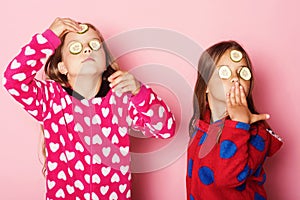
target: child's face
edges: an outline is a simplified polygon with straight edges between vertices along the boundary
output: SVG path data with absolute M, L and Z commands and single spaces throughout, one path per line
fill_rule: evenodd
M 105 71 L 106 67 L 106 61 L 105 52 L 102 45 L 101 41 L 96 31 L 90 28 L 89 27 L 88 31 L 82 34 L 71 32 L 67 34 L 65 40 L 64 44 L 62 48 L 62 61 L 59 65 L 59 69 L 61 73 L 65 74 L 67 72 L 69 77 L 76 77 L 82 75 L 101 75 Z M 97 41 L 100 41 L 100 49 L 97 45 Z M 79 49 L 82 48 L 81 51 L 78 51 L 78 46 L 82 45 Z M 74 53 L 75 49 L 76 51 L 78 52 Z M 76 45 L 74 48 L 74 44 Z
M 246 59 L 243 57 L 241 60 L 237 61 L 233 61 L 233 60 L 230 56 L 230 54 L 231 50 L 227 50 L 221 57 L 220 59 L 216 65 L 216 69 L 213 74 L 209 82 L 208 83 L 208 92 L 210 97 L 216 100 L 220 101 L 225 102 L 226 96 L 226 95 L 234 85 L 235 82 L 237 82 L 243 87 L 246 97 L 249 93 L 251 80 L 251 78 L 248 80 L 243 79 L 240 74 L 242 67 L 250 67 L 247 64 Z M 230 70 L 232 75 L 225 78 L 220 77 L 219 70 L 221 66 L 227 66 Z M 250 78 L 251 76 L 251 71 L 247 71 L 250 72 Z

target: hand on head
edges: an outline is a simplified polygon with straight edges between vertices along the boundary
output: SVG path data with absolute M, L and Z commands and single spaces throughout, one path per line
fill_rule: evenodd
M 231 89 L 226 95 L 227 111 L 228 114 L 232 121 L 233 120 L 238 121 L 250 124 L 261 120 L 265 120 L 270 118 L 270 114 L 255 114 L 251 113 L 248 107 L 247 101 L 244 89 L 243 88 L 237 81 Z
M 52 24 L 50 25 L 49 29 L 53 31 L 58 37 L 64 33 L 67 32 L 77 32 L 81 31 L 82 27 L 78 25 L 80 24 L 79 23 L 69 18 L 56 18 Z

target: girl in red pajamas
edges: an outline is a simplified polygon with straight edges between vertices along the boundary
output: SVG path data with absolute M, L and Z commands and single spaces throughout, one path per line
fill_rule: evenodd
M 131 193 L 130 179 L 129 128 L 138 128 L 146 135 L 159 138 L 168 138 L 174 134 L 175 124 L 172 114 L 164 102 L 148 87 L 136 80 L 134 76 L 127 72 L 120 71 L 117 65 L 113 60 L 101 35 L 95 27 L 89 24 L 81 24 L 71 19 L 58 17 L 44 33 L 34 35 L 30 43 L 24 46 L 19 54 L 9 64 L 4 74 L 3 84 L 8 91 L 23 107 L 29 113 L 43 126 L 44 131 L 46 158 L 46 199 L 53 199 L 92 200 L 102 199 L 117 200 L 130 199 Z M 41 69 L 45 63 L 45 73 L 51 80 L 43 81 L 35 79 L 36 72 Z M 45 60 L 49 56 L 46 64 Z
M 269 114 L 260 114 L 255 110 L 251 93 L 253 86 L 252 66 L 249 57 L 243 48 L 237 43 L 233 41 L 225 41 L 216 44 L 207 49 L 202 55 L 199 61 L 197 81 L 195 87 L 194 114 L 191 120 L 190 127 L 191 139 L 188 150 L 188 167 L 186 180 L 187 190 L 187 199 L 192 200 L 267 200 L 264 184 L 266 177 L 263 167 L 264 162 L 267 156 L 272 156 L 282 145 L 281 139 L 271 131 L 269 126 L 264 120 L 269 118 Z

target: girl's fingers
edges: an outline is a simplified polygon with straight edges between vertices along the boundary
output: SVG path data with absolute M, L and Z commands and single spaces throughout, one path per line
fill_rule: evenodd
M 240 83 L 236 82 L 234 88 L 235 86 L 235 100 L 237 104 L 240 104 L 241 102 L 241 98 L 240 93 L 239 84 Z
M 233 86 L 230 91 L 230 100 L 232 105 L 236 104 L 235 91 L 235 87 Z
M 110 87 L 113 88 L 117 86 L 122 82 L 126 80 L 126 74 L 122 72 L 121 74 L 121 72 L 116 74 L 114 73 L 113 75 L 115 76 L 111 77 L 111 76 L 107 79 L 110 81 L 111 79 Z
M 65 23 L 66 27 L 68 30 L 77 32 L 81 30 L 81 26 L 80 28 L 79 23 L 69 18 L 65 18 L 64 20 L 63 18 L 64 25 Z
M 241 98 L 241 102 L 242 104 L 247 106 L 247 101 L 245 92 L 242 86 L 239 86 L 240 90 Z
M 113 91 L 123 90 L 122 89 L 129 86 L 130 84 L 130 82 L 125 80 L 124 80 L 120 82 L 116 85 L 115 86 L 114 88 L 113 86 Z
M 115 79 L 121 75 L 122 73 L 123 75 L 123 72 L 119 70 L 113 73 L 113 74 L 108 77 L 108 81 L 112 83 L 114 80 Z
M 58 36 L 59 36 L 64 33 L 72 31 L 72 32 L 76 32 L 80 31 L 80 27 L 78 23 L 75 21 L 69 18 L 56 18 L 54 22 L 53 22 L 49 28 L 50 29 Z
M 127 72 L 117 71 L 108 78 L 108 79 L 111 83 L 110 82 L 110 87 L 111 87 L 113 91 L 118 92 L 122 92 L 122 93 L 131 91 L 134 94 L 138 93 L 140 87 L 140 83 L 135 79 L 135 77 Z
M 230 93 L 229 91 L 226 95 L 226 99 L 227 107 L 228 107 L 232 106 L 230 98 Z
M 251 124 L 261 120 L 266 120 L 270 118 L 270 115 L 268 114 L 253 114 L 251 117 L 250 125 Z

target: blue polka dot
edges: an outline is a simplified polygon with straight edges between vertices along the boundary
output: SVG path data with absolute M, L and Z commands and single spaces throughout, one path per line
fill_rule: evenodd
M 246 165 L 242 172 L 239 173 L 237 177 L 238 181 L 242 182 L 243 181 L 246 179 L 249 173 L 250 168 L 248 167 L 250 166 Z
M 207 133 L 205 132 L 200 139 L 199 144 L 198 142 L 198 146 L 202 144 L 203 144 L 203 143 L 207 137 Z
M 257 184 L 259 185 L 263 185 L 265 183 L 266 179 L 266 174 L 264 172 L 262 181 Z
M 241 185 L 236 187 L 236 190 L 241 191 L 245 190 L 246 186 L 246 183 L 244 183 Z
M 238 128 L 248 131 L 250 128 L 250 124 L 245 123 L 241 122 L 239 122 L 236 124 L 236 128 Z
M 221 143 L 220 148 L 220 156 L 221 158 L 228 159 L 232 157 L 236 153 L 237 149 L 236 145 L 231 141 L 229 140 L 225 140 Z
M 250 144 L 254 146 L 257 150 L 262 152 L 263 151 L 265 147 L 265 143 L 263 138 L 261 136 L 257 135 L 253 136 L 251 136 L 250 140 Z
M 254 196 L 254 200 L 266 200 L 263 196 L 257 193 L 255 193 Z
M 208 185 L 212 184 L 214 181 L 214 175 L 213 171 L 209 168 L 204 166 L 205 167 L 201 167 L 198 172 L 198 177 L 199 175 L 200 180 L 203 184 Z
M 193 161 L 192 159 L 189 159 L 188 164 L 188 176 L 191 177 L 192 177 Z
M 192 194 L 190 194 L 190 200 L 194 200 L 194 196 L 193 198 Z

